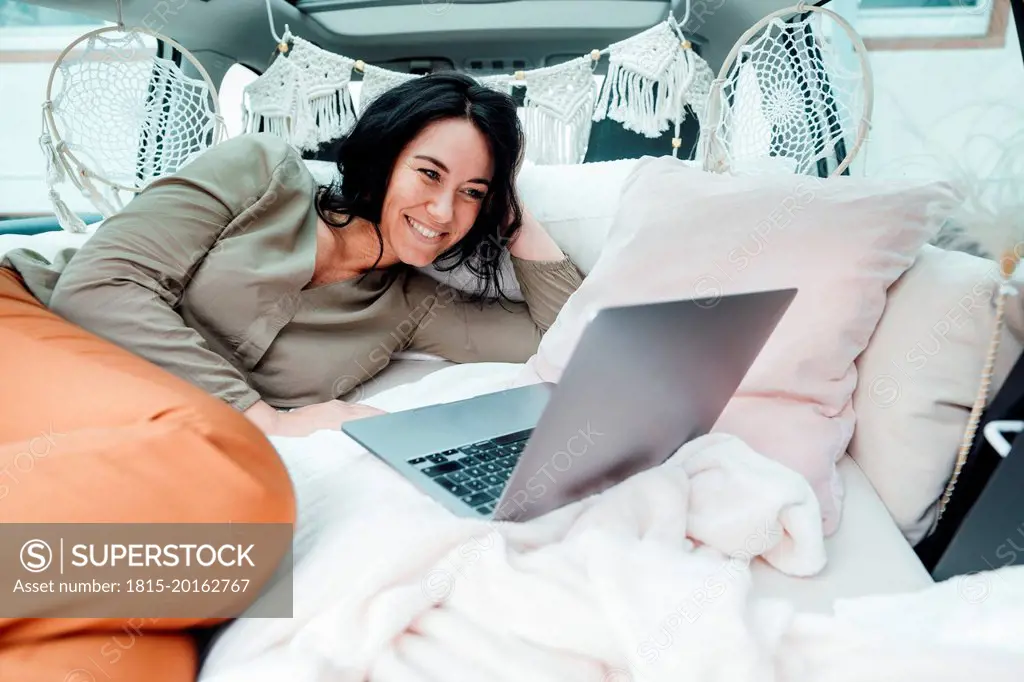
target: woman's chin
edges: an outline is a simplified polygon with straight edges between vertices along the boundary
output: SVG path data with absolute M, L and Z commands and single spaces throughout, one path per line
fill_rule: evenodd
M 399 256 L 400 261 L 405 264 L 412 267 L 426 267 L 432 264 L 437 257 L 437 253 L 433 251 L 428 252 L 418 249 L 405 249 Z

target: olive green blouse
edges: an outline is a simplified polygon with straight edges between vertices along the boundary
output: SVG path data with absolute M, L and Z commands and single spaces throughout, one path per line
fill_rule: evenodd
M 17 270 L 34 296 L 59 315 L 127 349 L 244 411 L 260 399 L 277 408 L 290 408 L 337 398 L 381 372 L 394 353 L 408 349 L 431 353 L 456 362 L 525 362 L 536 350 L 542 336 L 583 277 L 568 258 L 558 261 L 511 260 L 526 303 L 470 303 L 449 287 L 406 265 L 373 271 L 366 276 L 307 288 L 313 274 L 317 242 L 316 183 L 297 152 L 273 135 L 251 133 L 220 143 L 172 176 L 155 181 L 101 227 L 80 249 L 64 249 L 51 263 L 27 248 L 10 252 L 0 264 Z

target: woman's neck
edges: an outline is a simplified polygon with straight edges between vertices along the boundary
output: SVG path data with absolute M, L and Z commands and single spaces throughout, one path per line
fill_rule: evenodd
M 385 240 L 382 254 L 381 239 L 372 223 L 362 218 L 355 217 L 343 228 L 326 227 L 334 241 L 330 259 L 331 268 L 340 276 L 359 276 L 372 269 L 383 269 L 397 264 L 399 260 Z

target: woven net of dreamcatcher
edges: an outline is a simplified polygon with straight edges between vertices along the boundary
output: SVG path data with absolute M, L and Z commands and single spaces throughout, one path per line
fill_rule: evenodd
M 67 176 L 106 218 L 124 207 L 120 192 L 138 193 L 156 178 L 174 173 L 194 157 L 223 138 L 224 128 L 218 105 L 216 91 L 202 67 L 174 42 L 143 30 L 111 27 L 87 33 L 67 48 L 52 69 L 44 109 L 44 129 L 41 144 L 49 160 L 48 179 L 55 208 L 64 228 L 76 231 L 83 227 L 51 188 Z M 158 57 L 149 37 L 162 39 L 176 45 L 195 66 L 203 78 L 190 78 L 171 60 Z
M 849 29 L 853 53 L 844 61 L 830 42 L 823 40 L 822 19 L 835 15 L 811 12 L 800 18 L 770 15 L 737 43 L 731 59 L 724 64 L 712 93 L 717 111 L 705 132 L 706 168 L 720 173 L 755 168 L 765 159 L 774 157 L 791 171 L 803 174 L 819 174 L 821 163 L 834 162 L 823 175 L 837 174 L 847 167 L 866 137 L 871 111 L 871 76 L 861 40 Z M 840 18 L 840 29 L 848 27 Z

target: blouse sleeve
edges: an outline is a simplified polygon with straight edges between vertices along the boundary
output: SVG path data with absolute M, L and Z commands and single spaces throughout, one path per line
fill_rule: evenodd
M 455 362 L 525 362 L 535 353 L 543 335 L 551 326 L 565 303 L 582 283 L 583 275 L 568 257 L 558 261 L 529 261 L 512 257 L 514 271 L 524 297 L 524 302 L 488 302 L 483 304 L 466 301 L 457 291 L 418 272 L 412 274 L 409 287 L 410 305 L 424 310 L 410 339 L 409 349 L 435 354 Z
M 67 264 L 55 286 L 49 305 L 57 314 L 177 375 L 243 411 L 261 398 L 249 385 L 240 370 L 209 348 L 198 332 L 187 326 L 176 310 L 192 274 L 217 242 L 228 230 L 245 229 L 257 218 L 261 202 L 273 199 L 275 185 L 295 169 L 285 168 L 292 155 L 286 144 L 267 135 L 248 135 L 223 142 L 207 151 L 174 175 L 158 179 L 138 195 L 122 211 L 107 219 Z

